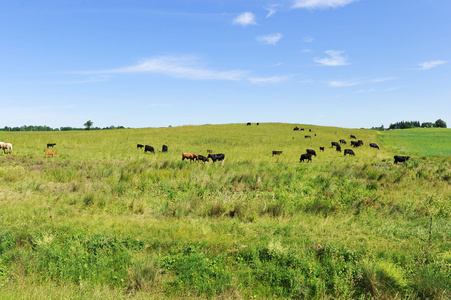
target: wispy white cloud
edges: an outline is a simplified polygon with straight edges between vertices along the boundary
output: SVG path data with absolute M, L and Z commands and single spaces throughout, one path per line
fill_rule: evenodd
M 436 61 L 432 61 L 424 62 L 419 64 L 420 68 L 420 70 L 427 70 L 438 66 L 444 64 L 448 63 L 447 61 L 439 60 L 434 60 Z
M 332 87 L 345 87 L 354 86 L 360 84 L 361 82 L 360 80 L 356 80 L 342 81 L 338 81 L 334 80 L 336 81 L 329 81 L 329 86 Z
M 305 37 L 303 41 L 306 43 L 311 43 L 315 40 L 313 38 L 308 36 L 309 37 Z
M 291 77 L 289 76 L 273 76 L 271 77 L 255 77 L 249 78 L 249 81 L 256 84 L 263 83 L 277 83 L 285 81 L 289 79 Z
M 257 37 L 256 40 L 262 43 L 272 45 L 276 45 L 277 43 L 283 36 L 281 33 L 273 33 L 275 34 L 271 34 Z
M 248 72 L 242 70 L 220 71 L 213 70 L 202 67 L 198 59 L 191 56 L 162 56 L 144 60 L 135 65 L 116 69 L 80 72 L 78 73 L 91 74 L 124 74 L 131 73 L 150 73 L 163 74 L 171 77 L 195 80 L 232 80 L 230 81 L 242 80 Z
M 268 12 L 266 16 L 266 18 L 268 18 L 275 14 L 277 11 L 277 7 L 280 5 L 274 4 L 272 5 L 271 5 L 267 7 L 265 7 L 265 8 Z
M 252 25 L 256 25 L 255 16 L 253 13 L 249 12 L 246 12 L 239 15 L 233 20 L 233 24 L 236 24 L 244 26 Z
M 394 80 L 394 78 L 388 77 L 386 78 L 381 78 L 369 79 L 361 78 L 349 80 L 333 80 L 328 82 L 329 86 L 332 87 L 347 87 L 361 85 L 366 85 L 385 82 L 387 81 Z M 353 94 L 360 93 L 365 93 L 377 91 L 376 90 L 372 88 L 370 89 L 363 89 L 356 92 Z
M 347 58 L 341 55 L 345 52 L 343 51 L 330 50 L 323 52 L 325 53 L 330 56 L 329 57 L 321 58 L 315 58 L 314 61 L 323 65 L 328 66 L 343 66 L 348 64 L 347 62 Z
M 350 3 L 358 1 L 359 0 L 294 0 L 292 7 L 293 8 L 317 9 L 332 8 L 341 7 L 350 4 Z
M 388 81 L 394 80 L 396 78 L 391 77 L 388 77 L 384 78 L 378 78 L 370 80 L 370 81 L 374 83 L 378 83 Z

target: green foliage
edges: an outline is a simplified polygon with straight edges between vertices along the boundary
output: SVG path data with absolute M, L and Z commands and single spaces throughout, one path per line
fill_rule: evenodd
M 0 286 L 12 297 L 21 286 L 18 282 L 26 282 L 31 291 L 41 290 L 42 295 L 52 296 L 56 286 L 66 288 L 77 299 L 89 297 L 94 290 L 103 295 L 167 298 L 372 298 L 418 297 L 443 298 L 449 297 L 451 210 L 449 130 L 428 128 L 397 131 L 352 130 L 328 127 L 308 126 L 318 135 L 310 140 L 294 133 L 290 124 L 261 124 L 252 128 L 237 124 L 127 130 L 46 132 L 5 132 L 2 139 L 14 143 L 14 154 L 0 155 Z M 365 145 L 355 149 L 356 157 L 345 157 L 329 147 L 330 143 L 351 134 L 365 141 Z M 205 154 L 207 149 L 227 154 L 224 164 L 181 161 L 181 152 Z M 299 163 L 299 156 L 308 148 L 315 149 L 319 146 L 327 146 L 311 163 Z M 169 152 L 145 153 L 136 147 L 137 143 L 150 144 L 159 149 L 161 144 L 169 145 Z M 43 154 L 48 141 L 56 142 L 54 158 L 45 159 Z M 411 155 L 411 160 L 403 164 L 393 165 L 394 154 Z M 368 148 L 369 141 L 378 143 L 380 150 Z M 284 150 L 281 156 L 271 156 L 271 150 Z

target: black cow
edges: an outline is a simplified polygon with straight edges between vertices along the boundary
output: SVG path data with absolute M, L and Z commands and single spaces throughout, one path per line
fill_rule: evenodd
M 338 141 L 342 144 L 346 144 L 346 141 L 343 139 L 341 139 Z
M 358 140 L 358 144 L 359 142 L 361 145 L 365 145 L 364 144 L 362 140 Z
M 351 141 L 351 145 L 354 147 L 358 147 L 362 145 L 360 142 L 356 141 Z
M 144 149 L 144 153 L 149 152 L 150 152 L 154 153 L 155 151 L 154 152 L 154 147 L 147 145 L 145 145 Z
M 298 131 L 299 129 L 297 126 L 293 128 L 293 131 Z
M 250 126 L 252 124 L 249 122 L 248 121 L 247 126 Z
M 306 153 L 316 156 L 317 156 L 315 150 L 311 149 L 306 149 Z
M 54 148 L 52 147 L 56 145 L 56 143 L 48 143 L 47 146 L 47 148 Z
M 321 152 L 322 150 L 324 152 L 325 151 L 325 147 L 319 147 Z
M 300 131 L 304 131 L 304 128 L 301 128 Z
M 355 139 L 357 139 L 355 135 L 350 135 L 350 138 Z
M 225 154 L 221 153 L 217 154 L 210 154 L 206 157 L 212 159 L 213 162 L 218 161 L 223 161 L 225 158 Z
M 168 146 L 167 145 L 163 145 L 162 148 L 162 152 L 167 152 L 168 150 Z
M 336 151 L 341 152 L 341 146 L 339 145 L 336 146 Z
M 259 124 L 257 121 L 256 125 L 258 126 Z
M 397 164 L 399 162 L 404 162 L 410 159 L 410 156 L 401 156 L 395 155 L 394 158 L 394 164 Z
M 140 149 L 138 148 L 142 148 L 145 146 L 141 144 L 137 144 L 137 148 Z
M 311 136 L 309 135 L 305 135 L 305 138 L 311 138 Z
M 353 150 L 351 149 L 345 149 L 344 152 L 344 156 L 348 155 L 347 154 L 355 156 L 355 154 Z
M 312 155 L 308 153 L 304 153 L 306 154 L 302 154 L 300 157 L 300 162 L 304 162 L 302 161 L 307 160 L 307 164 L 310 161 L 312 161 Z
M 378 145 L 374 143 L 370 143 L 369 145 L 371 148 L 375 148 L 379 149 L 379 146 Z
M 333 146 L 337 147 L 341 147 L 340 146 L 338 142 L 331 142 L 331 147 L 335 147 Z
M 272 156 L 277 155 L 283 154 L 282 153 L 282 151 L 272 151 Z
M 196 155 L 198 156 L 197 160 L 199 161 L 199 160 L 205 163 L 205 162 L 209 162 L 209 158 L 206 157 L 202 155 Z

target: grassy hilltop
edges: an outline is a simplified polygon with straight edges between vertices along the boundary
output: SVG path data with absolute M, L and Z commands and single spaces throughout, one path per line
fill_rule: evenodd
M 0 140 L 13 143 L 14 153 L 0 156 L 0 299 L 23 298 L 114 299 L 126 297 L 141 298 L 315 298 L 402 298 L 409 297 L 447 299 L 451 297 L 451 188 L 451 129 L 421 129 L 380 132 L 368 130 L 293 124 L 265 123 L 258 125 L 236 124 L 73 132 L 0 132 Z M 224 164 L 181 161 L 183 151 L 207 156 L 207 149 L 227 155 Z M 356 156 L 345 156 L 331 147 L 331 142 L 345 139 Z M 311 163 L 299 163 L 299 157 L 309 147 L 318 153 Z M 393 155 L 411 155 L 411 161 L 394 166 Z M 44 156 L 47 143 L 57 143 L 53 150 L 58 152 L 53 158 Z M 350 133 L 365 142 L 362 147 L 354 148 L 350 146 Z M 135 147 L 139 143 L 154 146 L 157 153 L 147 153 Z M 369 148 L 369 142 L 378 143 L 380 150 Z M 271 156 L 272 150 L 283 150 L 281 156 Z M 168 145 L 169 153 L 161 153 L 162 144 Z M 296 125 L 306 131 L 292 131 Z

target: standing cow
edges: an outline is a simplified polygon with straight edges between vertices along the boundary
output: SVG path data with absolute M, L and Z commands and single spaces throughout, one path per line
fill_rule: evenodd
M 306 149 L 306 153 L 316 156 L 317 156 L 315 150 L 311 149 Z
M 154 153 L 155 152 L 154 147 L 147 145 L 145 145 L 144 149 L 144 153 L 150 152 Z
M 399 162 L 405 162 L 409 160 L 410 158 L 410 156 L 401 156 L 395 155 L 394 158 L 394 164 L 397 164 Z
M 308 153 L 304 153 L 306 154 L 302 154 L 300 157 L 300 162 L 304 162 L 302 161 L 307 160 L 307 163 L 311 161 L 312 161 L 312 155 Z

